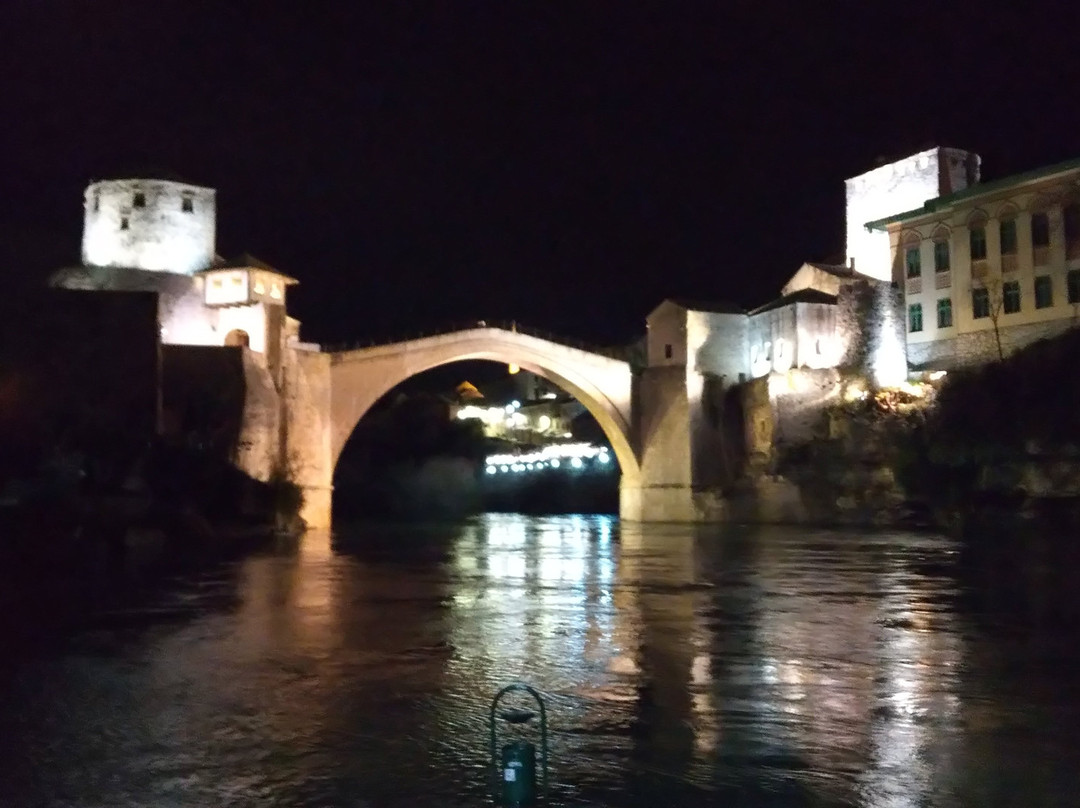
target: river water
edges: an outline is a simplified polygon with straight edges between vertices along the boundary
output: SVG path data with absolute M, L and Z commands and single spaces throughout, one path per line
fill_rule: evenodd
M 898 532 L 866 533 L 787 528 L 624 526 L 611 517 L 489 515 L 457 527 L 357 527 L 336 538 L 312 532 L 300 544 L 178 581 L 150 605 L 96 617 L 87 628 L 48 646 L 6 655 L 0 666 L 0 806 L 478 806 L 486 803 L 487 706 L 500 685 L 520 678 L 546 695 L 551 732 L 551 805 L 564 806 L 752 805 L 757 806 L 1023 806 L 1080 804 L 1080 653 L 1071 630 L 1015 618 L 1008 608 L 986 608 L 957 574 L 958 549 L 942 537 Z

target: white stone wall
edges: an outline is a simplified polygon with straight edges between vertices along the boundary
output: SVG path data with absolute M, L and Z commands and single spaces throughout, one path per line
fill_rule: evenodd
M 688 378 L 691 373 L 723 377 L 729 385 L 736 383 L 748 372 L 747 328 L 749 319 L 743 313 L 720 313 L 697 311 L 687 311 L 686 315 L 685 344 Z
M 854 260 L 854 268 L 862 273 L 881 280 L 893 280 L 888 235 L 881 231 L 867 232 L 865 223 L 921 207 L 929 200 L 967 188 L 969 178 L 978 181 L 978 156 L 956 149 L 934 148 L 877 168 L 846 181 L 846 249 L 848 261 Z
M 673 301 L 663 301 L 647 318 L 647 363 L 649 367 L 674 366 L 683 366 L 687 364 L 687 310 Z
M 127 179 L 94 182 L 85 190 L 82 259 L 86 266 L 120 267 L 188 274 L 209 267 L 215 257 L 215 190 L 208 188 L 163 180 Z

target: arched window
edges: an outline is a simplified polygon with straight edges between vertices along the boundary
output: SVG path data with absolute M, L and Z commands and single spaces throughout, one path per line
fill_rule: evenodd
M 943 225 L 936 228 L 932 236 L 932 240 L 934 253 L 934 263 L 935 273 L 949 272 L 951 266 L 950 243 L 951 238 L 951 234 L 948 228 Z
M 1066 254 L 1066 259 L 1080 258 L 1080 202 L 1074 197 L 1066 202 L 1062 209 L 1063 228 Z
M 1015 207 L 1008 205 L 998 212 L 999 242 L 1001 261 L 1001 268 L 1003 272 L 1015 271 L 1017 267 L 1017 226 L 1016 217 L 1017 213 Z
M 982 264 L 987 259 L 986 227 L 987 217 L 982 211 L 977 211 L 968 219 L 970 257 L 972 262 L 973 275 L 977 269 L 976 264 Z
M 909 232 L 904 235 L 902 240 L 904 255 L 905 273 L 905 277 L 909 279 L 921 277 L 921 238 L 918 233 L 913 232 Z

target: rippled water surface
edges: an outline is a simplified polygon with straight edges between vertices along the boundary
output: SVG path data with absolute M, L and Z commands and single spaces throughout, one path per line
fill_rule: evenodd
M 298 549 L 257 557 L 179 583 L 152 607 L 106 616 L 56 647 L 9 657 L 0 664 L 0 806 L 478 806 L 487 794 L 487 708 L 498 687 L 514 679 L 529 681 L 547 695 L 551 727 L 552 805 L 643 806 L 676 805 L 966 806 L 1080 804 L 1080 696 L 1074 683 L 1080 655 L 1063 631 L 1010 625 L 1007 609 L 984 615 L 970 605 L 956 574 L 956 548 L 940 537 L 900 533 L 841 533 L 803 529 L 665 526 L 623 527 L 613 518 L 490 515 L 463 526 L 438 528 L 361 527 L 335 539 L 310 533 Z

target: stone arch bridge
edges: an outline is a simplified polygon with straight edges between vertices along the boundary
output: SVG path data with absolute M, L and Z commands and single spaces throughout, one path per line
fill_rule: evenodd
M 319 409 L 327 411 L 320 443 L 322 460 L 306 464 L 305 485 L 310 507 L 305 515 L 311 525 L 329 524 L 333 472 L 345 445 L 357 424 L 379 399 L 402 382 L 424 371 L 462 360 L 486 360 L 515 365 L 546 378 L 576 398 L 596 420 L 613 449 L 620 468 L 620 517 L 631 520 L 682 521 L 687 517 L 679 504 L 689 491 L 689 442 L 684 373 L 665 387 L 675 395 L 642 395 L 641 384 L 626 360 L 508 328 L 479 326 L 398 342 L 318 354 L 319 359 L 328 363 L 327 395 Z M 673 468 L 687 466 L 685 474 Z
M 494 327 L 479 327 L 372 347 L 336 352 L 331 355 L 330 385 L 331 433 L 330 440 L 331 462 L 335 466 L 350 435 L 359 421 L 382 396 L 410 377 L 439 366 L 464 360 L 489 360 L 517 366 L 546 378 L 576 398 L 596 420 L 613 448 L 625 480 L 637 480 L 640 470 L 632 433 L 632 374 L 628 362 L 517 331 Z

